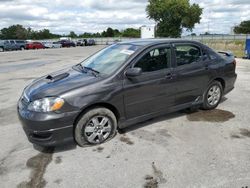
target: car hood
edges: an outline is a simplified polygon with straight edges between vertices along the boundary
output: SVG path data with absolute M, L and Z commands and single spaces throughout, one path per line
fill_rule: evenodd
M 43 77 L 39 78 L 35 80 L 29 85 L 25 88 L 24 92 L 25 96 L 30 100 L 28 101 L 32 101 L 46 97 L 59 96 L 69 91 L 94 83 L 101 79 L 101 77 L 96 77 L 93 75 L 89 73 L 85 73 L 80 71 L 75 70 L 72 68 L 68 69 L 66 69 L 52 73 Z

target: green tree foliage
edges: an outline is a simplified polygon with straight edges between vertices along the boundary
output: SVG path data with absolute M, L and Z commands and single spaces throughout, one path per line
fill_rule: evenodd
M 135 38 L 139 38 L 140 36 L 140 31 L 141 30 L 132 28 L 128 28 L 126 29 L 122 32 L 122 36 L 125 37 Z
M 28 31 L 21 25 L 14 25 L 10 26 L 11 27 L 1 29 L 1 33 L 0 35 L 1 39 L 26 39 L 28 34 Z
M 52 34 L 48 29 L 44 29 L 39 31 L 35 31 L 30 28 L 25 28 L 21 25 L 13 25 L 7 28 L 4 28 L 0 30 L 0 39 L 35 39 L 47 39 L 56 38 L 60 36 L 61 35 Z
M 74 31 L 70 31 L 69 35 L 67 36 L 73 38 L 77 38 L 78 37 L 76 33 Z
M 239 24 L 241 25 L 239 25 L 234 28 L 234 32 L 237 34 L 250 34 L 250 20 L 246 21 L 244 21 Z
M 7 28 L 4 28 L 0 30 L 0 39 L 25 39 L 23 40 L 30 39 L 35 40 L 48 39 L 52 39 L 61 37 L 62 35 L 59 35 L 51 33 L 49 29 L 44 29 L 37 31 L 33 30 L 30 28 L 25 28 L 21 25 L 14 25 Z M 128 28 L 122 31 L 117 30 L 119 29 L 114 29 L 109 27 L 104 31 L 102 33 L 96 32 L 98 33 L 90 33 L 86 32 L 82 34 L 78 35 L 73 31 L 70 32 L 69 35 L 63 35 L 63 36 L 67 36 L 73 38 L 78 38 L 76 37 L 83 38 L 88 38 L 109 37 L 140 37 L 140 30 L 132 28 Z
M 189 31 L 192 31 L 196 23 L 200 23 L 202 11 L 202 7 L 201 9 L 198 4 L 190 4 L 189 0 L 148 0 L 149 3 L 146 9 L 147 14 L 149 18 L 155 20 L 155 21 L 157 25 L 157 36 L 164 37 L 180 37 L 182 33 L 182 30 L 185 29 Z

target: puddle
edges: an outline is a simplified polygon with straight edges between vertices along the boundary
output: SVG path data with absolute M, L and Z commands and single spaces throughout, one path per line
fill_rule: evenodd
M 46 65 L 46 64 L 50 64 L 51 62 L 36 61 L 36 62 L 27 63 L 21 64 L 9 65 L 5 65 L 0 67 L 0 73 L 4 73 L 18 71 L 23 69 L 27 69 L 40 67 Z
M 16 187 L 21 188 L 41 188 L 45 187 L 47 182 L 46 181 L 43 177 L 45 172 L 48 165 L 52 160 L 52 159 L 54 148 L 46 148 L 48 149 L 44 149 L 42 152 L 31 158 L 27 161 L 26 166 L 31 169 L 30 179 L 31 180 L 22 182 Z
M 165 184 L 167 181 L 164 177 L 163 173 L 156 167 L 154 162 L 152 162 L 153 175 L 146 175 L 145 177 L 146 183 L 144 184 L 144 188 L 156 188 L 160 185 L 158 184 Z
M 125 143 L 129 145 L 133 145 L 135 143 L 129 139 L 131 138 L 128 138 L 125 134 L 120 137 L 120 141 Z
M 213 109 L 215 110 L 200 111 L 193 113 L 187 115 L 187 119 L 190 121 L 198 121 L 215 122 L 225 122 L 235 117 L 235 115 L 231 112 L 223 110 L 217 109 Z

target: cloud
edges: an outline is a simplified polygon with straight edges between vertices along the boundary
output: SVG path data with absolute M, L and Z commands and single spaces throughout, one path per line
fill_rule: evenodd
M 47 28 L 56 33 L 68 33 L 73 30 L 78 33 L 89 32 L 100 32 L 110 26 L 114 28 L 121 29 L 128 27 L 134 27 L 138 28 L 143 25 L 152 25 L 154 22 L 148 19 L 145 10 L 148 0 L 128 0 L 124 1 L 118 0 L 73 0 L 75 1 L 64 0 L 0 0 L 0 28 L 15 24 L 21 24 L 27 27 L 31 27 L 34 29 L 40 29 Z M 203 13 L 201 23 L 196 25 L 194 32 L 201 33 L 208 31 L 215 33 L 230 33 L 230 28 L 244 20 L 250 19 L 250 4 L 249 0 L 191 0 L 190 3 L 198 3 L 203 9 Z

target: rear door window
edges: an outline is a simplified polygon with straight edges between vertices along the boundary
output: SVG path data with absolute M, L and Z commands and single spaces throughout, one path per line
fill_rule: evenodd
M 177 66 L 181 66 L 191 64 L 195 62 L 197 62 L 201 60 L 202 56 L 200 48 L 194 45 L 184 44 L 178 44 L 174 46 L 176 47 L 175 48 L 176 60 Z

